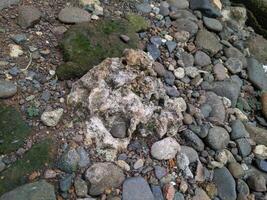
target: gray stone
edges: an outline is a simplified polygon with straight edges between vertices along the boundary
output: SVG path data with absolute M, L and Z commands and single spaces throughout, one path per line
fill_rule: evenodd
M 213 70 L 215 77 L 216 80 L 221 81 L 225 79 L 226 79 L 227 75 L 226 70 L 223 64 L 219 63 L 217 64 L 213 67 Z
M 248 186 L 245 181 L 241 180 L 243 179 L 238 179 L 237 184 L 237 189 L 238 193 L 242 194 L 242 195 L 246 196 L 250 194 L 250 191 Z
M 195 60 L 194 62 L 196 63 L 194 64 L 201 67 L 206 66 L 210 64 L 211 64 L 211 60 L 209 56 L 205 53 L 201 51 L 197 51 L 194 56 Z
M 181 151 L 179 152 L 185 154 L 188 158 L 190 163 L 194 163 L 195 162 L 199 159 L 198 154 L 192 147 L 186 146 L 181 146 Z
M 52 127 L 56 126 L 59 122 L 63 114 L 64 110 L 62 108 L 58 108 L 58 109 L 51 111 L 47 111 L 42 113 L 41 117 L 41 121 L 47 126 Z
M 223 27 L 220 21 L 216 19 L 212 18 L 209 18 L 204 16 L 203 19 L 203 21 L 205 25 L 209 30 L 213 31 L 218 32 L 222 31 Z
M 151 4 L 146 3 L 142 3 L 140 4 L 136 4 L 136 6 L 135 6 L 138 11 L 142 13 L 150 13 L 152 10 L 151 6 L 149 5 Z
M 174 200 L 184 200 L 184 197 L 182 193 L 178 192 L 176 192 L 174 198 Z
M 248 140 L 249 139 L 243 138 L 239 138 L 241 139 L 237 139 L 236 141 L 238 149 L 240 154 L 243 158 L 249 155 L 251 151 L 251 146 Z
M 263 128 L 260 128 L 253 126 L 252 125 L 247 123 L 246 125 L 245 123 L 245 127 L 248 132 L 249 132 L 250 138 L 256 142 L 256 144 L 266 145 L 267 143 L 267 130 Z
M 153 67 L 154 71 L 158 74 L 158 76 L 164 77 L 164 76 L 166 72 L 166 70 L 162 64 L 158 62 L 154 62 Z
M 228 144 L 230 140 L 229 134 L 228 133 L 224 128 L 216 126 L 215 126 L 209 130 L 209 133 L 206 139 L 207 142 L 212 149 L 217 150 L 221 150 L 225 148 Z
M 192 67 L 194 64 L 194 57 L 190 54 L 186 52 L 182 52 L 178 57 L 179 59 L 183 61 L 184 67 Z
M 154 197 L 149 186 L 149 185 L 145 179 L 141 177 L 132 177 L 130 178 L 129 178 L 124 181 L 123 186 L 122 199 L 127 200 L 135 200 L 139 199 L 146 200 L 154 200 Z
M 85 181 L 82 179 L 78 177 L 78 178 L 75 179 L 74 183 L 75 191 L 78 197 L 86 197 L 88 192 L 88 187 L 86 181 Z
M 156 60 L 160 57 L 161 53 L 157 46 L 154 44 L 148 44 L 147 46 L 147 50 L 150 55 L 151 55 L 154 60 Z
M 235 74 L 241 72 L 241 71 L 243 67 L 243 63 L 237 58 L 230 57 L 225 63 L 225 65 L 229 71 L 233 74 Z
M 227 58 L 238 58 L 241 62 L 242 60 L 243 66 L 244 67 L 248 66 L 247 65 L 247 60 L 244 54 L 237 49 L 238 48 L 232 47 L 228 47 L 230 48 L 224 48 L 224 53 Z
M 173 86 L 174 84 L 175 78 L 174 74 L 170 71 L 166 70 L 164 77 L 164 81 L 169 85 Z
M 164 200 L 164 198 L 162 192 L 161 187 L 157 185 L 151 185 L 151 189 L 154 197 L 155 199 L 156 200 Z
M 14 96 L 17 92 L 17 86 L 11 82 L 9 81 L 4 80 L 0 80 L 0 98 L 8 98 Z
M 26 41 L 27 39 L 26 35 L 24 34 L 17 34 L 11 37 L 11 38 L 15 43 L 20 44 Z
M 172 86 L 173 87 L 169 86 L 165 86 L 166 94 L 171 97 L 176 97 L 180 96 L 180 94 L 177 89 L 176 87 Z
M 13 76 L 16 76 L 22 71 L 19 69 L 15 66 L 16 67 L 12 67 L 12 68 L 8 70 L 9 74 Z
M 167 0 L 167 1 L 170 5 L 170 6 L 174 7 L 178 9 L 185 9 L 189 7 L 189 3 L 188 0 Z
M 191 131 L 187 129 L 188 130 L 183 131 L 181 137 L 182 135 L 182 139 L 183 137 L 187 143 L 185 143 L 189 146 L 193 147 L 194 149 L 198 151 L 202 151 L 204 150 L 204 146 L 205 146 L 203 142 L 196 134 Z
M 230 164 L 229 162 L 228 169 L 233 176 L 233 177 L 238 179 L 243 177 L 245 173 L 243 168 L 239 163 L 235 162 L 231 162 Z
M 122 170 L 117 166 L 112 163 L 108 162 L 104 163 L 97 163 L 93 164 L 86 172 L 85 175 L 87 182 L 88 180 L 91 186 L 89 190 L 89 194 L 94 196 L 102 194 L 106 189 L 113 188 L 117 188 L 121 185 L 125 178 L 125 177 Z
M 246 137 L 249 137 L 249 133 L 247 132 L 243 123 L 238 119 L 238 120 L 233 121 L 231 124 L 231 126 L 232 130 L 230 136 L 231 134 L 231 139 L 234 140 Z
M 191 12 L 187 10 L 181 9 L 175 10 L 177 9 L 173 10 L 170 14 L 171 19 L 175 20 L 178 19 L 186 19 L 190 20 L 194 22 L 197 22 L 198 20 L 196 16 Z
M 212 1 L 206 0 L 190 0 L 190 9 L 194 10 L 198 10 L 202 12 L 202 14 L 208 17 L 214 17 L 212 18 L 220 17 L 221 15 L 221 13 L 216 9 L 215 8 L 211 2 Z
M 174 26 L 178 29 L 177 30 L 181 31 L 185 31 L 189 32 L 191 37 L 195 35 L 197 33 L 198 29 L 198 25 L 194 22 L 189 19 L 178 19 L 174 22 Z
M 214 170 L 214 174 L 213 179 L 214 182 L 217 187 L 218 192 L 218 196 L 219 196 L 221 200 L 236 200 L 237 195 L 236 194 L 236 184 L 234 179 L 228 169 L 224 167 L 220 168 L 218 168 Z
M 126 119 L 124 119 L 121 117 L 118 118 L 114 121 L 112 126 L 110 132 L 111 133 L 113 137 L 118 138 L 123 138 L 127 137 L 127 133 L 128 125 Z
M 0 11 L 3 9 L 10 7 L 11 5 L 15 5 L 20 3 L 20 0 L 1 0 L 0 3 Z
M 221 50 L 222 50 L 222 45 L 221 45 L 219 40 L 215 34 L 208 31 L 204 29 L 202 30 L 200 30 L 197 34 L 195 42 L 197 47 L 201 49 L 206 52 L 211 53 L 209 54 L 214 55 Z
M 46 180 L 41 180 L 36 182 L 23 185 L 7 193 L 3 194 L 0 198 L 0 200 L 56 200 L 55 192 L 54 191 L 54 187 L 50 184 L 45 181 Z
M 74 177 L 74 174 L 69 174 L 67 175 L 61 179 L 59 183 L 60 189 L 62 192 L 67 192 L 70 188 L 72 184 L 72 181 Z
M 208 104 L 211 108 L 212 109 L 210 113 L 209 114 L 210 117 L 213 117 L 217 119 L 218 121 L 223 123 L 225 119 L 225 108 L 222 101 L 215 93 L 211 92 L 207 92 L 206 95 L 207 101 L 206 99 L 206 104 Z
M 41 12 L 36 8 L 32 6 L 20 6 L 18 12 L 18 24 L 23 28 L 27 28 L 31 27 L 37 23 L 38 23 L 41 17 Z
M 175 50 L 175 49 L 177 45 L 176 42 L 172 41 L 168 41 L 165 43 L 170 54 L 171 53 Z
M 247 68 L 248 72 L 248 77 L 250 81 L 251 81 L 253 85 L 259 89 L 263 90 L 267 90 L 267 77 L 264 71 L 263 67 L 257 60 L 253 58 L 249 58 L 248 60 L 248 64 Z
M 78 147 L 76 150 L 79 155 L 80 159 L 79 158 L 78 166 L 82 168 L 85 167 L 87 167 L 90 163 L 89 155 L 85 150 L 83 147 Z
M 156 177 L 160 180 L 162 178 L 167 175 L 167 171 L 166 168 L 159 166 L 155 166 L 154 169 L 155 169 L 155 173 Z
M 257 174 L 249 176 L 248 180 L 247 178 L 247 183 L 250 188 L 251 189 L 258 192 L 265 192 L 267 190 L 266 187 L 266 181 L 263 176 L 259 175 L 260 174 Z
M 68 173 L 70 173 L 74 172 L 78 169 L 78 165 L 80 160 L 80 156 L 79 155 L 75 149 L 71 149 L 66 151 L 65 151 L 60 158 L 58 162 L 58 167 L 62 170 Z
M 155 158 L 159 160 L 166 160 L 173 159 L 180 150 L 180 146 L 178 142 L 174 139 L 170 137 L 168 137 L 154 143 L 151 148 L 151 155 Z
M 205 118 L 209 117 L 211 112 L 212 112 L 212 108 L 211 105 L 207 104 L 203 104 L 200 108 L 202 114 Z
M 153 36 L 150 38 L 150 42 L 158 47 L 161 46 L 162 42 L 162 38 L 158 36 Z
M 61 10 L 58 16 L 58 18 L 61 22 L 66 23 L 79 23 L 86 22 L 90 21 L 91 16 L 88 12 L 83 9 L 76 7 L 66 7 Z
M 160 14 L 164 16 L 170 15 L 169 14 L 170 12 L 169 7 L 169 3 L 165 1 L 162 1 L 160 4 Z

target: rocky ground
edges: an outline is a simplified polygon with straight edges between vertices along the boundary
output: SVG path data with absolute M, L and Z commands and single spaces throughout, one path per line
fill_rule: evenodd
M 228 0 L 153 0 L 149 1 L 125 0 L 81 0 L 57 1 L 1 0 L 0 6 L 0 200 L 55 200 L 68 199 L 91 200 L 95 199 L 120 200 L 211 200 L 266 200 L 267 162 L 267 40 L 246 25 L 247 15 L 246 9 L 241 6 L 232 6 Z

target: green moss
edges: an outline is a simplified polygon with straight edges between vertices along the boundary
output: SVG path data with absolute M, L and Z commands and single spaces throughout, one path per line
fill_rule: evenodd
M 94 66 L 98 64 L 108 57 L 120 57 L 122 53 L 125 48 L 137 48 L 139 40 L 138 36 L 136 32 L 142 29 L 147 27 L 144 22 L 141 21 L 141 17 L 145 21 L 140 15 L 134 18 L 131 14 L 127 21 L 122 19 L 118 20 L 107 19 L 98 21 L 95 23 L 84 23 L 75 25 L 68 30 L 65 34 L 60 46 L 63 52 L 64 58 L 66 63 L 58 67 L 57 74 L 60 79 L 68 79 L 77 77 L 81 77 L 83 75 Z M 124 43 L 119 37 L 124 34 L 131 38 L 128 43 Z
M 126 15 L 126 19 L 129 21 L 130 27 L 133 30 L 131 31 L 138 32 L 143 31 L 148 29 L 149 27 L 149 22 L 142 17 L 142 16 L 134 14 L 130 14 L 130 13 Z
M 15 108 L 8 106 L 0 105 L 0 141 L 1 139 L 0 148 L 0 154 L 4 154 L 9 153 L 16 150 L 23 145 L 25 138 L 31 133 L 31 129 L 30 128 L 22 118 L 20 114 Z
M 27 181 L 27 176 L 31 174 L 32 172 L 41 170 L 46 166 L 47 166 L 51 165 L 54 159 L 55 151 L 55 147 L 53 143 L 53 140 L 49 139 L 47 139 L 35 145 L 26 153 L 22 159 L 18 160 L 14 163 L 11 165 L 12 166 L 1 173 L 0 174 L 0 195 L 6 192 L 11 190 L 16 187 L 26 183 Z

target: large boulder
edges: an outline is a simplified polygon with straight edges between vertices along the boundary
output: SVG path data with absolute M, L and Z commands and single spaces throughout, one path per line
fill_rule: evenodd
M 65 62 L 57 68 L 57 74 L 60 79 L 68 79 L 76 77 L 80 77 L 83 75 L 94 66 L 98 64 L 106 58 L 109 57 L 120 57 L 124 49 L 129 48 L 138 48 L 138 37 L 137 32 L 148 28 L 148 23 L 145 19 L 140 16 L 129 14 L 126 19 L 116 20 L 106 19 L 95 22 L 83 23 L 72 26 L 64 35 L 63 39 L 61 42 L 60 46 L 63 52 Z M 131 39 L 127 42 L 125 42 L 120 39 L 121 35 L 126 35 Z

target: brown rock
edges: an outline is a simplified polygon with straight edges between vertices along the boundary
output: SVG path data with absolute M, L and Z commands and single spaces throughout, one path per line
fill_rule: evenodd
M 260 144 L 265 145 L 267 144 L 267 130 L 253 126 L 249 124 L 246 124 L 245 127 L 248 132 L 249 132 L 250 138 L 256 142 L 256 144 Z

